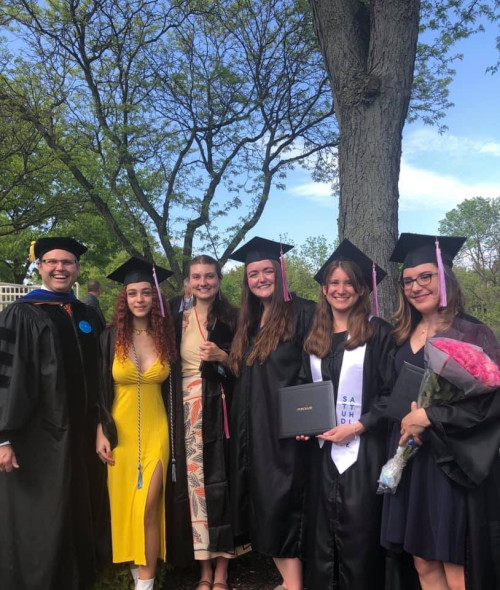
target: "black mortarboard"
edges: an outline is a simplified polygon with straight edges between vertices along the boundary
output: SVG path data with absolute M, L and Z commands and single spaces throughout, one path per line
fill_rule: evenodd
M 69 237 L 47 237 L 45 238 L 39 238 L 33 245 L 32 243 L 34 256 L 29 256 L 34 260 L 39 259 L 47 252 L 57 249 L 65 250 L 71 253 L 79 260 L 80 256 L 88 250 L 84 245 Z
M 390 260 L 396 262 L 403 263 L 403 269 L 416 267 L 421 264 L 430 263 L 437 264 L 436 251 L 436 238 L 440 247 L 443 264 L 452 267 L 454 258 L 466 240 L 466 237 L 442 236 L 437 236 L 407 233 L 402 233 L 392 253 Z
M 254 237 L 244 245 L 232 253 L 229 258 L 239 262 L 243 262 L 247 265 L 252 262 L 256 262 L 262 260 L 274 260 L 279 261 L 281 253 L 285 253 L 292 249 L 294 246 L 284 244 L 263 238 L 259 237 Z
M 329 264 L 335 260 L 353 262 L 359 266 L 361 270 L 366 283 L 371 292 L 373 287 L 372 282 L 373 261 L 353 244 L 348 239 L 344 239 L 315 275 L 314 280 L 323 285 L 323 274 Z M 381 282 L 387 273 L 375 263 L 376 277 L 377 284 Z
M 153 274 L 153 264 L 145 260 L 136 257 L 132 257 L 108 275 L 107 278 L 121 283 L 125 286 L 132 283 L 145 282 L 149 282 L 153 285 L 155 284 Z M 155 270 L 158 283 L 162 282 L 174 273 L 162 267 L 155 265 Z

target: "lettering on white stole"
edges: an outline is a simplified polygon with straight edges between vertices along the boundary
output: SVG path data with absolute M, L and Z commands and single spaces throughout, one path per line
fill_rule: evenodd
M 336 411 L 337 425 L 348 424 L 353 424 L 358 421 L 361 415 L 362 405 L 363 373 L 364 360 L 366 352 L 366 344 L 353 350 L 344 350 L 337 394 Z M 331 444 L 331 456 L 340 474 L 345 471 L 356 462 L 359 451 L 360 437 L 343 445 Z M 313 381 L 322 381 L 321 364 L 321 359 L 314 355 L 310 355 L 310 364 Z M 325 441 L 319 440 L 321 447 Z

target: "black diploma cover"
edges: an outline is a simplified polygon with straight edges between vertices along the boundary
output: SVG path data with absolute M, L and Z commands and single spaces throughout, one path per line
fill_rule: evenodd
M 405 361 L 399 374 L 389 399 L 386 410 L 386 415 L 391 418 L 399 422 L 410 412 L 412 402 L 417 400 L 420 386 L 425 370 Z
M 336 418 L 333 385 L 330 380 L 281 388 L 278 390 L 279 400 L 279 438 L 290 438 L 299 435 L 314 435 L 326 432 L 336 425 Z

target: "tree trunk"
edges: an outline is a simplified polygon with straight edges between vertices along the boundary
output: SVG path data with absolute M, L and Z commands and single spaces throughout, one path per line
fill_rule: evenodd
M 315 29 L 330 78 L 340 134 L 339 150 L 340 198 L 338 226 L 340 239 L 347 238 L 389 272 L 389 278 L 381 286 L 381 316 L 388 317 L 394 311 L 396 298 L 396 265 L 388 261 L 398 235 L 398 184 L 400 167 L 402 132 L 408 109 L 411 92 L 418 34 L 420 0 L 371 0 L 369 4 L 358 0 L 309 0 L 312 9 Z

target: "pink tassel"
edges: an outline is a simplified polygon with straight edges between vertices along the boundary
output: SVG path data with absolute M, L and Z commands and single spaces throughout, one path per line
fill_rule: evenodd
M 374 262 L 372 262 L 372 283 L 373 303 L 373 307 L 374 315 L 377 316 L 379 315 L 379 305 L 378 301 L 377 282 L 376 267 Z
M 280 262 L 282 278 L 282 282 L 284 297 L 284 301 L 286 302 L 291 301 L 291 297 L 289 292 L 287 280 L 286 275 L 286 271 L 283 251 L 281 245 L 280 248 Z
M 228 416 L 227 411 L 226 398 L 224 390 L 221 384 L 222 399 L 223 411 L 223 418 L 224 434 L 226 439 L 230 439 L 229 427 Z
M 157 278 L 155 267 L 154 263 L 153 262 L 152 268 L 152 272 L 157 292 L 160 304 L 161 316 L 165 318 L 165 313 L 162 295 L 161 294 L 159 284 Z
M 447 306 L 446 281 L 445 280 L 444 267 L 440 248 L 438 239 L 436 236 L 435 240 L 436 250 L 436 258 L 438 270 L 439 294 L 439 306 L 442 308 L 448 307 Z

